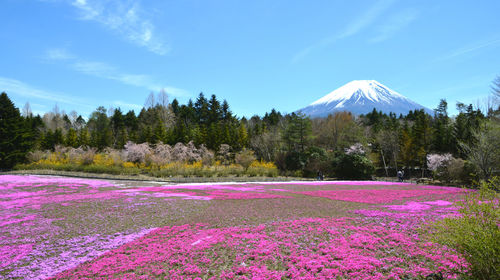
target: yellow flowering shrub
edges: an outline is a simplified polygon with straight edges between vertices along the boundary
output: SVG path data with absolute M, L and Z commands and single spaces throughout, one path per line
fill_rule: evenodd
M 95 165 L 108 166 L 113 166 L 114 164 L 114 159 L 109 156 L 105 154 L 100 154 L 102 153 L 95 155 L 93 162 Z
M 137 166 L 132 162 L 123 162 L 122 165 L 124 168 L 132 168 Z

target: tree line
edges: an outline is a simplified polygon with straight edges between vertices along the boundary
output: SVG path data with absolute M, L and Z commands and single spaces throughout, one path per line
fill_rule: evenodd
M 338 112 L 325 118 L 311 119 L 300 113 L 282 114 L 274 109 L 262 116 L 245 117 L 239 118 L 233 114 L 227 101 L 220 101 L 214 94 L 208 98 L 201 92 L 195 101 L 190 100 L 185 104 L 180 104 L 176 98 L 170 103 L 165 91 L 158 94 L 150 94 L 143 108 L 137 114 L 132 110 L 124 113 L 120 108 L 108 109 L 100 105 L 87 119 L 73 111 L 67 115 L 56 107 L 42 116 L 32 114 L 28 103 L 23 109 L 22 115 L 4 92 L 0 97 L 0 168 L 7 169 L 25 160 L 27 151 L 40 150 L 50 150 L 59 145 L 70 147 L 92 147 L 102 151 L 107 148 L 122 149 L 128 142 L 158 144 L 193 143 L 196 147 L 201 145 L 216 153 L 222 148 L 235 154 L 243 150 L 251 150 L 259 160 L 274 162 L 283 175 L 315 177 L 319 173 L 338 178 L 370 178 L 375 174 L 382 176 L 395 176 L 397 170 L 404 168 L 408 175 L 421 177 L 444 172 L 442 167 L 451 163 L 445 160 L 437 167 L 428 165 L 430 161 L 436 162 L 434 155 L 450 155 L 445 159 L 463 160 L 458 164 L 463 174 L 473 172 L 479 176 L 488 177 L 497 172 L 500 161 L 498 141 L 499 121 L 499 108 L 490 107 L 486 113 L 471 105 L 457 103 L 458 115 L 454 117 L 448 116 L 448 103 L 443 99 L 434 111 L 434 115 L 430 115 L 421 110 L 410 111 L 407 115 L 386 114 L 375 110 L 365 115 L 356 116 L 348 112 Z M 493 82 L 493 90 L 497 97 L 500 84 L 498 79 Z

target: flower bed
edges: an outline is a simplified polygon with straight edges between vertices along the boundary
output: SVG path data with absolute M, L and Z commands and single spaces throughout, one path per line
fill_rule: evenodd
M 462 189 L 383 182 L 315 182 L 200 184 L 138 186 L 134 183 L 129 183 L 43 176 L 9 176 L 0 176 L 0 278 L 15 279 L 69 279 L 92 278 L 121 279 L 182 278 L 225 279 L 240 278 L 281 279 L 340 278 L 344 279 L 417 278 L 440 271 L 448 278 L 454 278 L 468 266 L 459 255 L 446 248 L 424 241 L 418 230 L 424 224 L 449 215 L 457 215 L 452 203 L 463 193 Z

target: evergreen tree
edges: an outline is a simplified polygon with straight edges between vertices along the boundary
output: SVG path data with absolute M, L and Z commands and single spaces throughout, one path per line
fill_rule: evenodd
M 204 125 L 208 124 L 210 114 L 209 109 L 209 105 L 207 99 L 205 98 L 203 93 L 200 93 L 196 102 L 194 105 L 194 107 L 196 114 L 197 122 Z
M 222 109 L 222 119 L 225 121 L 229 121 L 233 119 L 233 116 L 231 110 L 230 110 L 228 102 L 225 100 L 224 99 L 222 106 L 221 111 Z
M 159 121 L 157 125 L 155 127 L 153 134 L 152 142 L 150 143 L 157 143 L 161 141 L 162 143 L 166 143 L 167 137 L 167 131 L 162 121 Z
M 12 168 L 15 164 L 23 161 L 27 152 L 30 148 L 30 144 L 27 140 L 29 141 L 26 128 L 24 124 L 18 108 L 16 108 L 5 92 L 0 94 L 0 169 L 7 169 Z
M 178 100 L 176 99 L 174 99 L 171 104 L 172 110 L 175 115 L 178 116 L 180 107 L 179 104 Z
M 91 145 L 101 150 L 107 147 L 110 147 L 112 143 L 112 130 L 110 126 L 110 121 L 108 118 L 106 113 L 107 111 L 103 106 L 99 106 L 90 116 L 88 125 L 91 132 Z
M 418 163 L 421 167 L 422 173 L 422 177 L 424 176 L 424 172 L 426 165 L 427 159 L 427 155 L 429 151 L 432 140 L 431 117 L 422 110 L 414 112 L 415 118 L 415 122 L 412 128 L 412 133 L 411 137 L 413 138 L 413 145 L 416 152 L 416 159 Z
M 293 151 L 304 152 L 305 148 L 310 140 L 312 134 L 311 123 L 310 119 L 301 113 L 297 114 L 293 113 L 288 116 L 288 122 L 283 135 L 284 141 L 288 146 L 288 151 Z
M 66 146 L 74 147 L 74 148 L 78 147 L 78 136 L 76 130 L 72 128 L 70 128 L 67 133 L 64 142 Z
M 61 128 L 58 128 L 54 131 L 53 136 L 53 146 L 51 148 L 52 150 L 55 146 L 56 145 L 63 145 L 65 141 L 63 133 Z
M 35 116 L 31 114 L 26 114 L 28 115 L 25 119 L 25 126 L 27 134 L 27 138 L 26 141 L 29 142 L 34 149 L 40 149 L 41 146 L 42 134 L 41 132 L 44 127 L 44 125 L 43 121 L 39 115 Z
M 435 113 L 433 127 L 433 135 L 434 133 L 433 142 L 433 149 L 438 153 L 446 153 L 453 152 L 452 141 L 452 128 L 450 124 L 450 119 L 447 112 L 447 101 L 442 98 L 437 108 L 435 109 Z
M 87 128 L 83 128 L 79 131 L 78 138 L 78 146 L 89 146 L 90 144 L 90 139 Z
M 211 98 L 208 103 L 208 124 L 216 123 L 217 122 L 222 119 L 223 112 L 222 111 L 221 106 L 215 95 L 212 95 Z
M 245 123 L 241 123 L 238 130 L 238 146 L 242 149 L 247 147 L 248 143 L 248 135 L 247 130 L 244 124 Z
M 465 158 L 466 154 L 459 148 L 459 143 L 464 143 L 469 146 L 474 146 L 476 142 L 475 134 L 481 123 L 485 118 L 480 110 L 474 110 L 472 104 L 468 105 L 468 106 L 462 103 L 458 103 L 457 108 L 459 112 L 458 116 L 455 119 L 455 123 L 453 129 L 453 137 L 455 152 L 459 157 Z

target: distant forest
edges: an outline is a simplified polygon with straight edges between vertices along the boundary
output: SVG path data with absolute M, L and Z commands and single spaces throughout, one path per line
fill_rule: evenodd
M 282 114 L 274 109 L 262 116 L 238 118 L 233 114 L 227 101 L 220 101 L 214 94 L 208 98 L 202 93 L 194 100 L 182 105 L 174 98 L 170 103 L 166 93 L 155 94 L 151 93 L 141 111 L 137 113 L 133 111 L 123 112 L 120 108 L 110 109 L 100 105 L 87 119 L 73 111 L 68 114 L 56 107 L 42 116 L 32 114 L 28 103 L 20 112 L 5 93 L 0 94 L 0 169 L 12 169 L 16 164 L 36 162 L 30 156 L 36 151 L 54 152 L 57 147 L 94 149 L 97 153 L 112 150 L 125 150 L 133 143 L 138 144 L 145 143 L 152 149 L 157 145 L 175 146 L 178 142 L 211 151 L 213 158 L 202 163 L 211 166 L 221 155 L 228 158 L 228 163 L 234 162 L 239 153 L 245 152 L 258 161 L 274 163 L 281 175 L 316 177 L 318 173 L 337 178 L 370 178 L 374 175 L 381 176 L 395 176 L 397 170 L 404 169 L 406 176 L 422 177 L 431 175 L 449 181 L 459 177 L 465 181 L 478 177 L 487 178 L 500 171 L 500 136 L 499 107 L 497 102 L 485 112 L 473 106 L 460 103 L 456 104 L 459 114 L 453 117 L 448 116 L 448 103 L 442 99 L 432 116 L 422 111 L 411 111 L 406 115 L 385 114 L 374 109 L 370 114 L 355 116 L 348 112 L 338 112 L 325 118 L 311 119 L 300 113 Z M 500 81 L 497 77 L 492 86 L 494 94 L 498 99 L 500 90 Z

